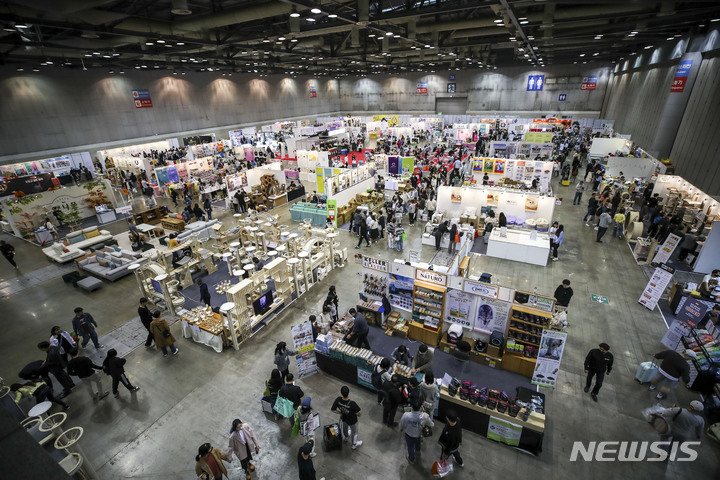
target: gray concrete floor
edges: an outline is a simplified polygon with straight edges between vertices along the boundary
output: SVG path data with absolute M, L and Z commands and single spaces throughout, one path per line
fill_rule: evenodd
M 661 478 L 718 478 L 719 448 L 703 437 L 699 460 L 692 463 L 603 463 L 569 462 L 573 441 L 653 440 L 657 438 L 640 416 L 641 409 L 654 403 L 654 396 L 633 380 L 636 366 L 662 347 L 659 341 L 666 328 L 658 312 L 650 312 L 636 303 L 647 280 L 624 243 L 606 234 L 603 245 L 595 243 L 595 232 L 581 221 L 585 206 L 571 206 L 572 189 L 556 185 L 557 193 L 566 199 L 556 210 L 556 218 L 565 225 L 566 234 L 559 261 L 540 267 L 482 256 L 477 269 L 492 273 L 503 285 L 550 295 L 564 278 L 571 279 L 575 295 L 571 303 L 569 338 L 556 389 L 543 389 L 548 399 L 544 452 L 537 458 L 465 431 L 461 450 L 467 466 L 453 475 L 460 478 L 548 475 L 558 478 L 616 479 Z M 277 423 L 262 413 L 259 400 L 271 368 L 274 344 L 282 340 L 290 342 L 289 327 L 318 311 L 330 284 L 337 286 L 343 311 L 354 303 L 360 288 L 359 267 L 350 261 L 344 269 L 337 269 L 238 350 L 220 353 L 182 338 L 177 324 L 173 328 L 182 352 L 176 357 L 163 358 L 159 352 L 139 346 L 126 355 L 128 377 L 142 389 L 132 396 L 121 387 L 119 400 L 109 397 L 94 403 L 80 387 L 67 400 L 71 405 L 68 423 L 86 429 L 81 445 L 102 479 L 150 478 L 155 479 L 194 478 L 194 457 L 200 444 L 208 441 L 225 450 L 231 421 L 236 417 L 254 426 L 262 449 L 256 460 L 258 479 L 297 479 L 296 453 L 303 440 L 290 437 L 286 422 Z M 134 277 L 128 276 L 91 294 L 64 283 L 37 247 L 3 234 L 16 248 L 19 271 L 0 259 L 0 292 L 14 284 L 26 286 L 0 294 L 3 334 L 0 338 L 0 375 L 10 383 L 25 363 L 43 357 L 34 345 L 49 336 L 50 327 L 57 324 L 69 329 L 73 307 L 80 305 L 98 320 L 100 335 L 112 336 L 113 331 L 132 321 L 139 325 L 136 311 L 139 294 Z M 380 424 L 381 411 L 370 392 L 355 388 L 351 393 L 365 413 L 360 420 L 360 438 L 365 442 L 359 450 L 325 453 L 320 451 L 314 462 L 319 475 L 331 479 L 400 479 L 429 478 L 429 469 L 439 452 L 435 437 L 425 442 L 420 462 L 410 466 L 405 460 L 403 435 Z M 617 363 L 595 403 L 584 393 L 583 360 L 588 350 L 603 341 L 610 344 Z M 299 382 L 326 424 L 335 418 L 329 407 L 342 385 L 340 381 L 321 372 Z M 407 228 L 406 250 L 420 249 L 423 262 L 431 259 L 435 248 L 420 245 L 420 224 Z M 681 387 L 662 403 L 685 405 L 697 396 Z M 361 252 L 390 259 L 396 256 L 381 242 Z M 338 238 L 352 256 L 357 238 L 343 231 Z M 609 296 L 609 306 L 591 302 L 591 292 Z M 229 469 L 231 480 L 243 478 L 237 460 Z M 290 222 L 287 205 L 276 210 L 284 224 Z M 230 220 L 230 211 L 214 210 L 218 218 Z M 109 227 L 114 234 L 127 228 L 122 222 Z

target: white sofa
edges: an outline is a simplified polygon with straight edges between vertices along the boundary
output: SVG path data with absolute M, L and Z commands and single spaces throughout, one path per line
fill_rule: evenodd
M 113 239 L 112 235 L 109 231 L 103 230 L 98 230 L 98 227 L 89 227 L 78 231 L 69 233 L 63 240 L 43 249 L 43 252 L 49 259 L 58 263 L 66 263 L 85 254 L 83 249 Z
M 78 268 L 87 271 L 100 278 L 113 281 L 131 273 L 128 267 L 133 264 L 140 264 L 145 262 L 149 259 L 141 253 L 122 250 L 117 247 L 107 247 L 103 250 L 99 250 L 85 258 L 77 262 Z

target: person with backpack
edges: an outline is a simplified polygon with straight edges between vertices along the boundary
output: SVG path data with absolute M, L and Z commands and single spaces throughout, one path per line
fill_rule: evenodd
M 286 342 L 279 342 L 276 346 L 274 353 L 274 363 L 284 379 L 286 379 L 289 375 L 289 355 L 297 356 L 297 351 L 287 348 Z
M 311 404 L 311 397 L 307 397 L 303 398 L 301 405 L 296 408 L 291 436 L 297 436 L 301 430 L 301 425 L 312 420 L 313 414 L 313 410 Z M 314 430 L 307 430 L 304 434 L 307 443 L 314 438 Z M 314 446 L 310 453 L 310 457 L 314 457 L 318 454 L 315 453 Z
M 371 383 L 377 391 L 377 401 L 378 405 L 382 404 L 384 397 L 383 385 L 385 381 L 391 381 L 391 374 L 389 371 L 391 365 L 391 361 L 387 358 L 383 358 L 378 366 L 376 365 L 371 375 Z
M 343 385 L 340 392 L 342 395 L 336 398 L 331 408 L 331 411 L 340 415 L 342 433 L 345 441 L 352 440 L 352 448 L 353 450 L 361 446 L 363 442 L 357 439 L 358 425 L 358 417 L 361 416 L 361 410 L 357 403 L 349 399 L 349 387 Z
M 137 386 L 133 386 L 125 374 L 124 367 L 126 359 L 117 357 L 117 351 L 114 349 L 109 349 L 102 366 L 103 372 L 112 377 L 112 391 L 115 398 L 119 398 L 118 384 L 121 383 L 132 393 L 137 392 L 141 388 Z
M 406 458 L 410 464 L 414 464 L 416 456 L 420 451 L 422 431 L 425 426 L 433 427 L 434 423 L 431 417 L 425 413 L 421 411 L 421 407 L 420 402 L 415 402 L 411 405 L 412 411 L 404 413 L 400 421 L 400 430 L 405 433 L 405 438 L 408 450 Z

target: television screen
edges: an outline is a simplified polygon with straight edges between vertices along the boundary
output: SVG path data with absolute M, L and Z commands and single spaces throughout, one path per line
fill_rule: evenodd
M 269 309 L 272 304 L 273 300 L 273 294 L 271 290 L 270 290 L 264 294 L 253 302 L 253 308 L 255 315 L 259 315 L 265 313 Z

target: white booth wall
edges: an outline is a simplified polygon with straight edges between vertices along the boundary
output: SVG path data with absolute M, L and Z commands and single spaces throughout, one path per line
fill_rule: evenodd
M 459 217 L 469 206 L 477 209 L 476 215 L 480 215 L 481 207 L 490 205 L 488 201 L 488 193 L 497 197 L 497 205 L 491 205 L 495 207 L 496 217 L 500 212 L 525 219 L 535 219 L 542 218 L 552 221 L 555 203 L 555 198 L 550 196 L 543 196 L 536 193 L 511 191 L 496 187 L 458 187 L 440 186 L 437 192 L 437 211 L 445 211 L 448 217 Z M 526 210 L 526 200 L 534 200 L 537 206 L 537 210 Z M 459 202 L 451 200 L 452 193 L 460 194 L 461 198 Z
M 720 221 L 713 222 L 713 227 L 708 235 L 704 245 L 694 264 L 693 269 L 694 271 L 708 274 L 716 269 L 720 269 Z
M 621 151 L 627 154 L 630 150 L 630 142 L 622 138 L 593 138 L 590 146 L 589 155 L 591 157 L 604 157 L 610 154 L 614 154 L 619 151 Z
M 619 177 L 621 171 L 627 180 L 637 177 L 648 178 L 655 174 L 664 174 L 666 170 L 666 166 L 656 159 L 649 157 L 645 158 L 631 157 L 606 157 L 606 174 L 615 177 Z
M 371 177 L 359 183 L 328 197 L 330 199 L 336 200 L 338 207 L 345 205 L 359 193 L 365 193 L 369 189 L 375 186 L 375 177 Z

